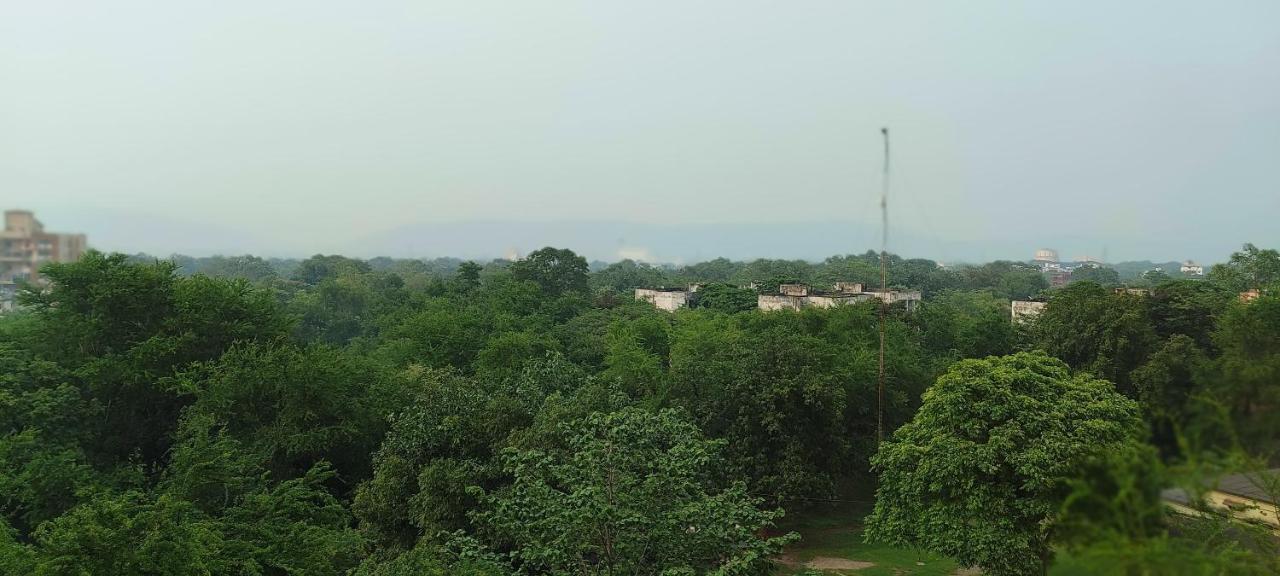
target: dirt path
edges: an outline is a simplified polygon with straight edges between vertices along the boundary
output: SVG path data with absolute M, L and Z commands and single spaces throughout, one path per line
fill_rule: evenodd
M 842 558 L 824 557 L 816 557 L 805 564 L 807 568 L 819 570 L 859 570 L 874 566 L 874 563 L 862 561 L 851 560 Z

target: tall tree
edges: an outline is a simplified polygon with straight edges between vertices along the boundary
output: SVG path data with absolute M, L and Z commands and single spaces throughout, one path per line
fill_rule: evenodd
M 1146 298 L 1125 293 L 1118 294 L 1093 282 L 1079 282 L 1055 292 L 1035 324 L 1039 342 L 1046 351 L 1077 369 L 1088 370 L 1115 383 L 1122 392 L 1137 397 L 1130 384 L 1130 372 L 1143 364 L 1158 341 L 1148 316 Z
M 516 279 L 531 281 L 539 285 L 546 294 L 556 296 L 568 293 L 586 293 L 588 289 L 588 262 L 570 250 L 546 247 L 531 253 L 525 258 L 511 264 L 511 273 Z
M 672 410 L 653 414 L 631 407 L 615 413 L 597 413 L 564 427 L 560 441 L 554 449 L 508 452 L 503 469 L 515 479 L 511 487 L 483 496 L 483 508 L 474 517 L 500 541 L 512 543 L 514 561 L 524 573 L 581 574 L 689 574 L 748 575 L 762 573 L 790 537 L 761 537 L 781 512 L 758 509 L 760 501 L 747 495 L 745 484 L 717 482 L 720 442 L 705 440 L 694 425 Z
M 1273 249 L 1261 249 L 1250 243 L 1246 243 L 1240 251 L 1233 253 L 1227 263 L 1215 265 L 1209 272 L 1209 281 L 1230 291 L 1237 292 L 1257 288 L 1264 288 L 1280 282 L 1280 251 Z
M 1068 482 L 1087 460 L 1101 453 L 1137 453 L 1144 428 L 1137 404 L 1116 393 L 1109 382 L 1070 374 L 1067 365 L 1041 354 L 1022 353 L 1010 356 L 958 362 L 925 393 L 923 404 L 913 419 L 882 444 L 872 464 L 880 476 L 875 507 L 867 523 L 868 539 L 925 548 L 952 557 L 965 566 L 977 566 L 992 576 L 1045 574 L 1052 559 L 1056 516 L 1070 492 Z
M 1277 437 L 1280 427 L 1275 418 L 1275 408 L 1280 400 L 1280 296 L 1268 295 L 1247 303 L 1239 302 L 1233 304 L 1222 317 L 1213 337 L 1221 352 L 1220 362 L 1221 376 L 1215 388 L 1216 394 L 1230 409 L 1238 430 L 1253 450 L 1270 452 L 1280 446 Z

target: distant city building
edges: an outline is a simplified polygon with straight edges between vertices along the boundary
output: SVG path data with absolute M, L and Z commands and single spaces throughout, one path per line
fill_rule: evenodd
M 1262 293 L 1256 288 L 1239 293 L 1239 300 L 1242 302 L 1250 302 L 1260 297 Z
M 1204 274 L 1203 266 L 1197 264 L 1191 260 L 1187 260 L 1182 263 L 1180 269 L 1183 274 L 1186 275 L 1200 276 Z
M 636 300 L 647 302 L 662 310 L 673 312 L 689 305 L 691 295 L 697 290 L 695 285 L 692 290 L 668 289 L 647 289 L 639 288 L 635 290 L 634 296 Z
M 1046 302 L 1032 301 L 1025 301 L 1013 300 L 1011 303 L 1011 319 L 1015 322 L 1022 322 L 1040 315 L 1046 305 Z
M 1048 271 L 1048 279 L 1051 287 L 1059 288 L 1067 285 L 1070 281 L 1071 270 L 1068 270 L 1059 268 Z
M 1151 296 L 1151 290 L 1145 288 L 1123 287 L 1117 287 L 1113 289 L 1116 294 L 1125 294 L 1139 296 Z
M 37 286 L 45 284 L 39 272 L 42 265 L 51 262 L 72 262 L 78 260 L 86 249 L 86 237 L 82 234 L 66 234 L 46 232 L 42 223 L 34 217 L 33 212 L 22 210 L 7 210 L 4 215 L 4 229 L 0 234 L 0 310 L 12 309 L 18 282 L 26 282 Z
M 1040 249 L 1035 251 L 1034 259 L 1033 260 L 1038 263 L 1059 263 L 1059 257 L 1057 251 L 1052 249 Z
M 760 311 L 799 310 L 805 308 L 829 308 L 877 299 L 889 304 L 903 303 L 909 313 L 914 311 L 921 300 L 921 292 L 890 290 L 884 292 L 876 290 L 866 291 L 861 283 L 845 282 L 837 282 L 830 293 L 818 293 L 811 290 L 807 285 L 797 284 L 789 284 L 779 285 L 779 294 L 763 294 L 758 296 L 757 304 Z

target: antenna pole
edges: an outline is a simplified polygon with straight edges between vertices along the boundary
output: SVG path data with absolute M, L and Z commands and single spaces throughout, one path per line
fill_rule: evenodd
M 881 286 L 879 314 L 879 359 L 877 407 L 877 444 L 883 441 L 884 431 L 883 419 L 885 398 L 885 347 L 886 343 L 885 328 L 885 319 L 887 304 L 887 254 L 888 220 L 887 203 L 889 188 L 890 164 L 889 128 L 885 127 L 881 131 L 883 136 L 884 146 L 884 160 L 882 180 L 882 192 L 880 206 L 882 214 L 882 240 L 880 257 L 881 271 Z

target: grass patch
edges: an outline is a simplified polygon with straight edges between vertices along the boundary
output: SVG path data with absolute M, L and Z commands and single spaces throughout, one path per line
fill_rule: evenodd
M 844 503 L 798 512 L 779 525 L 783 531 L 795 531 L 803 537 L 785 551 L 785 557 L 792 565 L 781 565 L 776 573 L 782 575 L 793 575 L 804 571 L 806 563 L 815 558 L 824 557 L 870 562 L 875 566 L 855 570 L 827 570 L 824 574 L 852 574 L 871 576 L 946 576 L 954 573 L 958 567 L 954 561 L 922 550 L 905 549 L 876 544 L 866 544 L 863 539 L 862 520 L 869 511 L 869 505 L 864 503 Z

